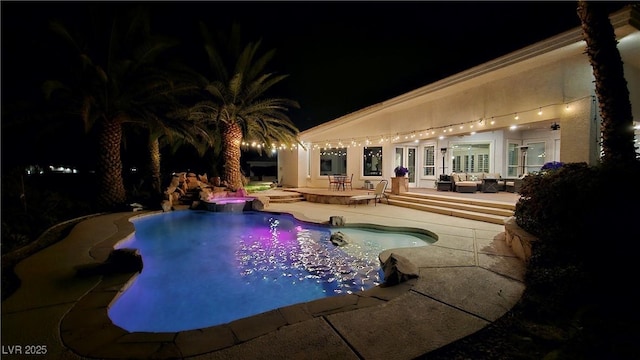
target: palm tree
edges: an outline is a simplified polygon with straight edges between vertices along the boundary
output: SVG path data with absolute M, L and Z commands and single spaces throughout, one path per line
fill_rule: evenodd
M 601 134 L 602 142 L 602 163 L 607 164 L 628 164 L 634 162 L 637 158 L 636 150 L 634 146 L 633 119 L 629 93 L 624 75 L 623 64 L 617 45 L 615 34 L 606 9 L 606 2 L 578 1 L 577 13 L 581 21 L 584 38 L 587 44 L 587 52 L 593 71 L 595 79 L 596 92 L 599 103 L 602 128 Z
M 201 158 L 204 155 L 208 147 L 212 146 L 214 142 L 211 138 L 209 133 L 204 125 L 196 122 L 186 121 L 182 118 L 171 117 L 170 112 L 164 117 L 149 117 L 142 123 L 138 125 L 147 130 L 148 139 L 149 165 L 152 180 L 151 185 L 154 195 L 159 195 L 162 193 L 161 172 L 161 148 L 167 146 L 171 147 L 171 152 L 175 153 L 176 150 L 182 146 L 190 146 L 194 147 Z
M 158 123 L 157 105 L 171 98 L 175 85 L 160 73 L 154 64 L 160 53 L 178 43 L 168 39 L 151 36 L 148 15 L 145 9 L 137 8 L 120 16 L 115 16 L 112 23 L 107 44 L 102 55 L 98 51 L 90 53 L 91 48 L 80 41 L 80 36 L 73 36 L 65 26 L 59 23 L 52 23 L 52 29 L 70 44 L 75 52 L 77 64 L 75 77 L 71 82 L 49 81 L 44 86 L 49 95 L 60 94 L 83 120 L 86 131 L 93 130 L 97 133 L 98 158 L 96 164 L 96 170 L 98 181 L 98 205 L 103 208 L 112 208 L 126 203 L 126 195 L 122 173 L 121 146 L 123 139 L 123 123 L 136 122 Z M 94 46 L 102 45 L 97 41 Z M 55 90 L 67 90 L 61 93 Z
M 239 39 L 239 27 L 234 27 L 225 54 L 216 45 L 205 26 L 201 24 L 201 28 L 205 41 L 205 50 L 215 78 L 204 85 L 205 98 L 190 109 L 190 118 L 207 122 L 213 132 L 219 132 L 222 142 L 222 153 L 224 165 L 223 178 L 229 188 L 235 190 L 243 186 L 243 178 L 240 164 L 242 139 L 248 139 L 262 145 L 261 149 L 277 144 L 297 144 L 298 130 L 285 113 L 292 107 L 298 107 L 298 103 L 289 99 L 264 97 L 265 93 L 276 84 L 285 79 L 288 75 L 277 75 L 273 73 L 265 72 L 265 67 L 275 54 L 274 49 L 258 57 L 259 42 L 247 44 L 240 52 Z

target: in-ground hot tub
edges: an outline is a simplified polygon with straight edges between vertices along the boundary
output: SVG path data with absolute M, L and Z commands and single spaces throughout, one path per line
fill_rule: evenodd
M 252 204 L 255 197 L 221 197 L 205 201 L 204 202 L 208 211 L 217 212 L 240 212 L 252 210 Z

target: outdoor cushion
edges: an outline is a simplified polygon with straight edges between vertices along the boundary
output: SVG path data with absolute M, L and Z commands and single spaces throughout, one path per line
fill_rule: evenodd
M 456 185 L 463 186 L 475 186 L 478 184 L 474 181 L 459 181 L 461 182 L 456 182 Z

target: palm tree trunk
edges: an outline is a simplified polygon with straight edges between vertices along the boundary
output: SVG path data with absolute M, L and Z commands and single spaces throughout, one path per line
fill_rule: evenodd
M 162 193 L 161 174 L 161 156 L 160 149 L 159 140 L 160 139 L 156 138 L 149 141 L 150 165 L 150 169 L 152 182 L 151 184 L 154 195 L 158 195 Z
M 121 123 L 116 119 L 104 119 L 100 123 L 101 126 L 98 137 L 98 155 L 97 166 L 98 188 L 98 206 L 104 209 L 112 209 L 122 205 L 126 202 L 126 195 L 122 173 L 121 149 L 122 131 Z
M 227 186 L 233 191 L 243 187 L 240 163 L 241 153 L 242 131 L 239 125 L 235 121 L 231 121 L 228 123 L 224 123 L 222 127 L 223 154 L 224 164 L 224 171 L 223 180 L 227 182 Z
M 584 38 L 587 44 L 587 53 L 594 73 L 596 93 L 599 103 L 602 127 L 601 131 L 603 156 L 602 160 L 603 164 L 628 164 L 636 160 L 636 151 L 634 144 L 633 120 L 627 85 L 624 75 L 623 63 L 618 49 L 614 30 L 603 3 L 587 1 L 578 1 L 577 13 L 581 21 Z

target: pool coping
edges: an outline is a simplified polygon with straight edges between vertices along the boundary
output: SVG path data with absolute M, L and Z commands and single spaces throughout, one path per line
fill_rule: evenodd
M 80 359 L 96 358 L 92 354 L 102 353 L 104 359 L 189 358 L 193 360 L 279 358 L 414 359 L 478 331 L 502 316 L 518 302 L 524 290 L 525 265 L 514 253 L 506 240 L 504 226 L 388 205 L 353 207 L 303 202 L 270 204 L 263 212 L 288 213 L 299 219 L 321 224 L 340 215 L 351 224 L 364 223 L 427 229 L 440 236 L 436 243 L 424 247 L 395 249 L 394 253 L 402 256 L 418 267 L 419 277 L 404 285 L 374 290 L 385 294 L 360 297 L 327 298 L 308 303 L 309 310 L 303 307 L 291 308 L 241 320 L 220 332 L 224 336 L 234 336 L 219 350 L 188 356 L 223 342 L 216 333 L 196 331 L 177 334 L 155 333 L 127 333 L 109 324 L 105 306 L 133 273 L 108 276 L 77 270 L 86 267 L 100 267 L 117 241 L 126 239 L 133 231 L 132 217 L 143 216 L 144 212 L 111 213 L 91 218 L 77 223 L 66 238 L 21 261 L 14 269 L 22 282 L 20 288 L 2 303 L 2 345 L 27 344 L 43 344 L 51 358 Z M 71 348 L 68 342 L 79 341 L 75 338 L 87 339 L 82 349 Z M 107 340 L 94 338 L 101 326 L 105 326 Z M 93 289 L 103 290 L 87 296 Z M 385 251 L 380 258 L 391 255 Z M 324 301 L 339 301 L 332 304 Z
M 326 315 L 381 305 L 406 293 L 413 287 L 417 280 L 413 279 L 397 285 L 391 286 L 380 285 L 366 291 L 329 297 L 279 308 L 224 324 L 199 329 L 173 332 L 129 332 L 114 324 L 108 316 L 108 309 L 133 282 L 140 272 L 105 274 L 99 283 L 78 301 L 63 318 L 60 324 L 60 335 L 65 346 L 81 356 L 103 358 L 160 358 L 189 357 L 201 355 L 234 346 L 277 330 L 283 327 Z M 92 247 L 89 254 L 99 263 L 103 263 L 117 244 L 130 238 L 136 232 L 131 219 L 161 214 L 162 210 L 122 216 L 116 223 L 117 233 Z M 372 224 L 352 223 L 340 227 L 359 227 L 364 226 L 377 229 L 388 228 L 418 230 L 437 239 L 437 235 L 429 230 L 405 227 L 394 227 Z M 319 223 L 308 219 L 300 219 L 293 214 L 286 213 L 301 221 Z

